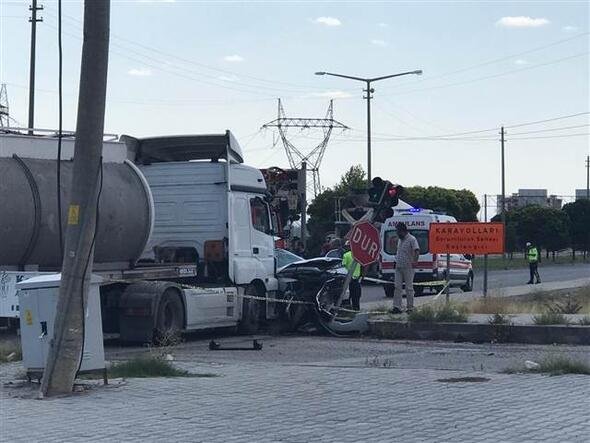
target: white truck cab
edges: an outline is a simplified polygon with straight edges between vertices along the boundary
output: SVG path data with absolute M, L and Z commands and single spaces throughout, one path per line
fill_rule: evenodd
M 446 279 L 447 265 L 446 254 L 432 254 L 429 249 L 429 231 L 430 223 L 456 222 L 455 217 L 439 214 L 427 209 L 408 209 L 406 210 L 396 210 L 393 216 L 385 221 L 381 227 L 381 240 L 382 246 L 380 266 L 381 279 L 394 282 L 395 276 L 396 257 L 398 237 L 396 227 L 397 223 L 404 222 L 408 228 L 408 232 L 416 238 L 420 247 L 420 253 L 418 261 L 413 266 L 415 270 L 414 283 L 435 282 L 432 286 L 419 285 L 414 287 L 416 294 L 420 296 L 425 287 L 436 290 L 443 286 L 439 282 Z M 473 281 L 474 275 L 471 260 L 462 254 L 450 254 L 450 286 L 459 287 L 465 291 L 471 291 L 473 287 Z M 392 285 L 385 285 L 386 294 L 392 297 L 393 289 Z

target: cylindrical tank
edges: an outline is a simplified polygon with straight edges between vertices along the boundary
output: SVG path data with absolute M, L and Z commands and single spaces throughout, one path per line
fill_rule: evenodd
M 62 262 L 61 249 L 59 243 L 56 160 L 21 158 L 15 156 L 11 158 L 0 158 L 0 269 L 38 266 L 40 270 L 59 270 Z M 102 185 L 100 197 L 94 261 L 96 269 L 123 269 L 132 266 L 142 254 L 151 232 L 153 220 L 153 200 L 148 185 L 140 171 L 130 162 L 120 163 L 104 163 L 102 171 Z M 64 237 L 67 224 L 67 213 L 73 169 L 73 161 L 61 161 L 61 208 Z

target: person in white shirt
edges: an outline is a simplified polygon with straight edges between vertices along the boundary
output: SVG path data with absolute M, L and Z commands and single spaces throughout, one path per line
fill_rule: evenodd
M 395 290 L 393 300 L 393 308 L 392 313 L 402 313 L 402 293 L 404 282 L 406 290 L 406 311 L 410 313 L 413 309 L 414 293 L 413 283 L 414 277 L 414 271 L 413 264 L 418 261 L 420 249 L 419 245 L 415 237 L 408 232 L 407 227 L 402 221 L 396 225 L 397 234 L 399 239 L 397 245 L 395 276 Z

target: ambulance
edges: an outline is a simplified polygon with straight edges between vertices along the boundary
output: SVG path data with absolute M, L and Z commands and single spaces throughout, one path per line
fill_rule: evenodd
M 414 264 L 415 272 L 414 283 L 434 282 L 432 285 L 415 285 L 414 289 L 417 296 L 421 295 L 426 287 L 437 292 L 443 287 L 442 281 L 446 279 L 447 271 L 447 254 L 434 254 L 429 251 L 429 229 L 430 223 L 456 222 L 455 217 L 436 213 L 432 210 L 411 208 L 404 210 L 396 210 L 393 216 L 389 218 L 382 224 L 380 233 L 382 248 L 381 252 L 380 271 L 381 279 L 393 282 L 384 286 L 386 297 L 393 297 L 396 260 L 396 254 L 398 238 L 396 228 L 397 223 L 404 222 L 408 228 L 408 232 L 417 239 L 420 249 L 419 261 Z M 464 292 L 473 291 L 474 273 L 470 256 L 459 254 L 450 254 L 450 287 L 460 287 Z

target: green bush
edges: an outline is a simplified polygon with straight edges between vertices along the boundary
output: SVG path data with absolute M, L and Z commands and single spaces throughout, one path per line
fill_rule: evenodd
M 561 313 L 549 311 L 538 315 L 533 316 L 533 322 L 537 325 L 554 325 L 565 324 L 565 325 L 569 324 L 568 319 Z
M 411 322 L 426 322 L 430 323 L 437 322 L 445 322 L 449 323 L 458 322 L 467 322 L 467 317 L 466 310 L 461 306 L 450 303 L 441 304 L 433 306 L 431 305 L 424 305 L 411 312 L 408 316 L 408 320 Z

